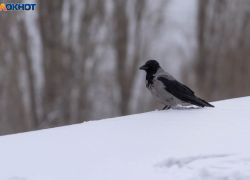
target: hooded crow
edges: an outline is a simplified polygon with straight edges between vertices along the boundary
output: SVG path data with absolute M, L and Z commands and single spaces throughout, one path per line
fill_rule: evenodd
M 178 104 L 183 105 L 191 105 L 189 104 L 195 105 L 201 107 L 214 107 L 214 106 L 203 100 L 195 96 L 194 92 L 189 88 L 178 81 L 171 75 L 164 71 L 156 60 L 148 60 L 145 65 L 142 66 L 138 69 L 147 71 L 146 72 L 146 86 L 152 94 L 157 101 L 165 105 L 163 109 L 169 109 L 177 106 Z

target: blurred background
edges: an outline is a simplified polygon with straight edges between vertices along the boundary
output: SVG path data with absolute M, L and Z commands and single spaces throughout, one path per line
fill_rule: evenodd
M 150 111 L 164 107 L 155 101 L 145 86 L 145 73 L 137 69 L 148 60 L 153 59 L 158 60 L 164 69 L 195 91 L 198 96 L 209 101 L 214 101 L 250 95 L 250 0 L 139 0 L 54 0 L 20 1 L 12 0 L 11 3 L 37 3 L 34 11 L 22 11 L 0 12 L 0 135 L 54 127 L 119 116 Z M 1 3 L 10 3 L 6 0 Z

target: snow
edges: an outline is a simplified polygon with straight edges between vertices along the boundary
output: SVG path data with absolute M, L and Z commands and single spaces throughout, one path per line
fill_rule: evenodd
M 250 97 L 245 97 L 236 99 L 214 102 L 215 108 L 181 108 L 173 110 L 148 112 L 146 113 L 102 120 L 86 122 L 81 124 L 5 136 L 0 137 L 0 180 L 205 180 L 250 180 L 250 114 L 248 104 Z

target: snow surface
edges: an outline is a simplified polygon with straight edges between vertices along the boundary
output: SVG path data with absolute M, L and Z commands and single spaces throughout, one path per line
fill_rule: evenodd
M 140 114 L 97 121 L 92 121 L 76 125 L 5 136 L 0 137 L 0 180 L 205 180 L 250 180 L 250 113 L 248 105 L 250 101 L 250 97 L 214 102 L 215 108 L 187 108 L 163 111 L 156 111 Z

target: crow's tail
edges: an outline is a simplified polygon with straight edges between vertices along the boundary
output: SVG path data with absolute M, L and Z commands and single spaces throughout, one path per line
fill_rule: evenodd
M 206 107 L 214 107 L 214 106 L 204 100 L 201 99 L 197 97 L 198 99 L 204 103 Z
M 203 100 L 199 98 L 194 95 L 190 96 L 191 95 L 185 95 L 187 96 L 183 97 L 183 100 L 186 102 L 188 102 L 194 105 L 201 107 L 214 107 L 214 106 L 210 104 L 204 100 Z

